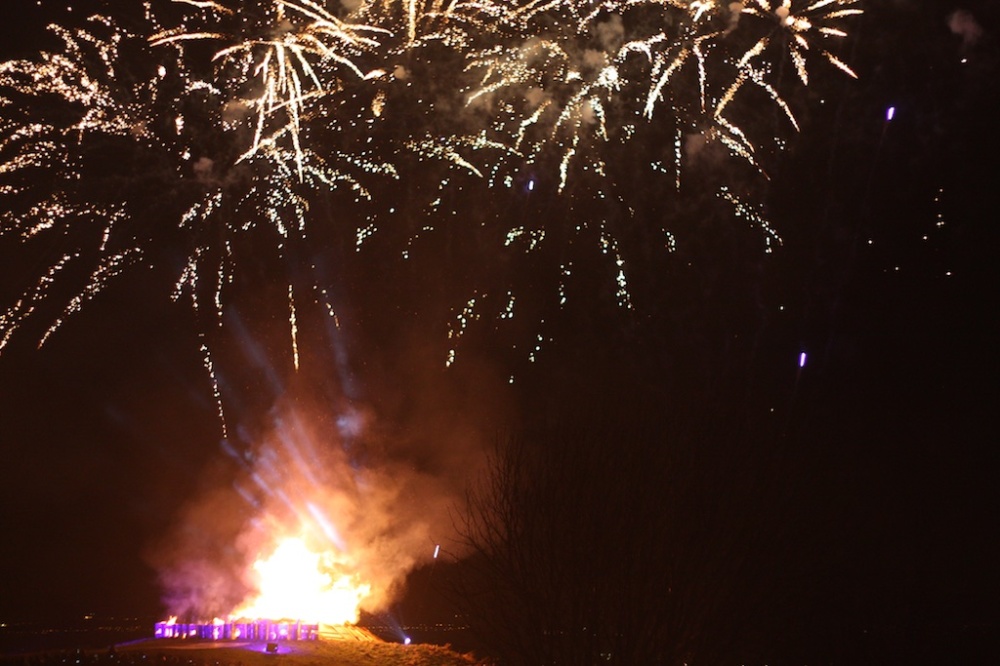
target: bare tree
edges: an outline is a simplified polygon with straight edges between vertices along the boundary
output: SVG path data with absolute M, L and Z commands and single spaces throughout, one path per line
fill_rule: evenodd
M 680 664 L 726 654 L 752 610 L 742 606 L 748 579 L 754 578 L 754 556 L 764 536 L 761 510 L 767 505 L 759 474 L 752 474 L 739 444 L 721 432 L 669 433 L 656 419 L 639 418 L 587 427 L 559 427 L 502 438 L 495 448 L 486 476 L 469 492 L 459 531 L 472 554 L 459 568 L 454 595 L 479 642 L 503 664 Z

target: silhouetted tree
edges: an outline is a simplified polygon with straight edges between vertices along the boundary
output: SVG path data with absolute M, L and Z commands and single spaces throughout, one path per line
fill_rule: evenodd
M 758 594 L 773 572 L 764 545 L 776 524 L 773 457 L 763 456 L 754 462 L 746 442 L 746 424 L 733 428 L 695 418 L 700 427 L 668 428 L 653 414 L 635 414 L 617 421 L 609 419 L 518 434 L 502 439 L 495 448 L 485 478 L 469 491 L 460 530 L 471 553 L 456 576 L 455 597 L 479 642 L 503 664 L 678 664 L 726 655 L 751 648 L 745 640 L 760 608 L 775 596 Z

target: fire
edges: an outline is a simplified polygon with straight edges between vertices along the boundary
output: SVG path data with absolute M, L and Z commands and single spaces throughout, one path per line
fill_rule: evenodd
M 345 571 L 347 563 L 332 552 L 319 553 L 311 550 L 303 539 L 292 537 L 281 540 L 270 556 L 256 561 L 253 567 L 258 583 L 258 595 L 232 613 L 232 618 L 253 618 L 294 619 L 313 623 L 340 624 L 357 622 L 361 603 L 371 592 L 371 585 L 361 581 L 357 575 Z

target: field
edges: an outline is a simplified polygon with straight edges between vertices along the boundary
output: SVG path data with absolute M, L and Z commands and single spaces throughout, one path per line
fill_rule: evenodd
M 156 657 L 154 661 L 168 665 L 177 664 L 183 666 L 426 666 L 485 666 L 487 662 L 477 659 L 473 654 L 460 654 L 442 646 L 425 644 L 404 645 L 379 641 L 331 640 L 284 642 L 277 644 L 277 652 L 268 652 L 264 643 L 222 643 L 163 640 L 148 640 L 121 646 L 117 649 L 119 662 L 134 662 L 130 657 L 141 655 Z

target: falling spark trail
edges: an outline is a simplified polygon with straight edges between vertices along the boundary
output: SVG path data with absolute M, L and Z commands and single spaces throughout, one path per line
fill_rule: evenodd
M 203 363 L 211 381 L 213 396 L 215 400 L 217 412 L 221 426 L 223 440 L 228 439 L 228 426 L 226 421 L 221 392 L 210 348 L 207 344 L 203 342 L 200 347 L 203 357 Z
M 296 317 L 295 304 L 293 287 L 289 285 L 288 290 L 289 316 L 291 340 L 293 355 L 293 362 L 295 370 L 299 370 L 298 328 Z

